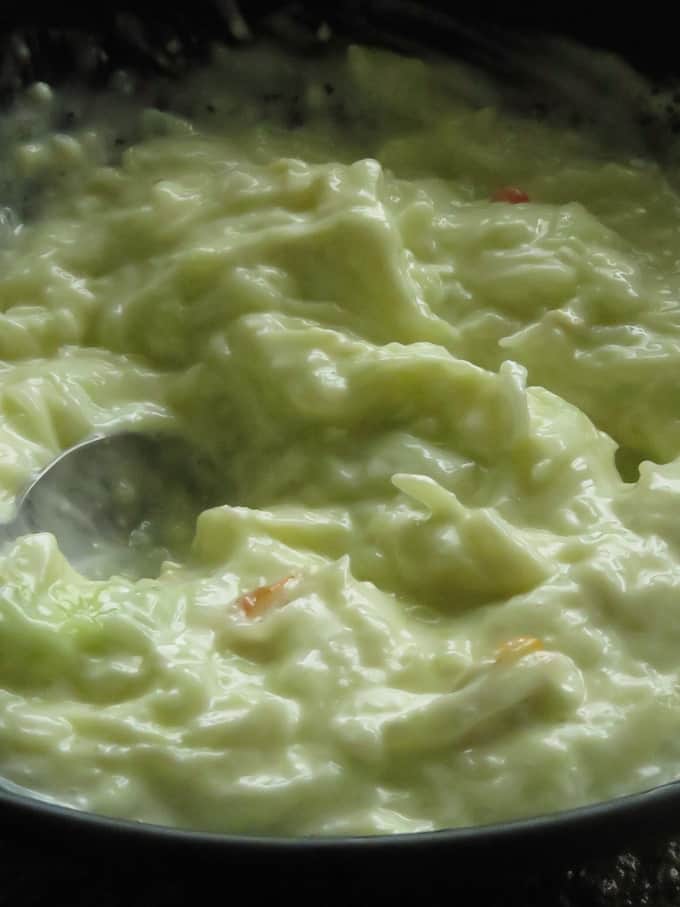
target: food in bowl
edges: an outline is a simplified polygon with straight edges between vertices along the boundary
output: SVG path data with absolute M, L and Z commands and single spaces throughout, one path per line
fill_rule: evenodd
M 5 545 L 0 562 L 0 776 L 43 800 L 117 817 L 217 832 L 299 835 L 391 834 L 493 822 L 568 808 L 659 785 L 679 776 L 680 501 L 680 290 L 677 174 L 586 127 L 505 110 L 494 86 L 456 62 L 422 61 L 359 46 L 306 61 L 257 47 L 217 52 L 211 65 L 180 84 L 130 93 L 124 77 L 105 95 L 34 85 L 3 118 L 3 176 L 7 204 L 0 255 L 0 508 L 7 519 L 29 478 L 62 450 L 96 432 L 173 430 L 197 442 L 221 467 L 215 506 L 200 514 L 190 552 L 166 559 L 157 578 L 116 575 L 94 582 L 75 571 L 49 533 L 31 533 Z M 161 92 L 171 92 L 173 114 L 158 108 Z

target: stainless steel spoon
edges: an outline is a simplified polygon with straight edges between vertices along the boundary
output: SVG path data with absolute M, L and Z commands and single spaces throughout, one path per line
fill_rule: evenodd
M 94 580 L 119 575 L 135 578 L 157 576 L 163 561 L 185 555 L 193 539 L 196 517 L 207 507 L 221 503 L 219 473 L 211 459 L 196 446 L 176 435 L 125 432 L 116 435 L 91 437 L 63 452 L 36 477 L 18 499 L 16 516 L 11 522 L 0 526 L 0 543 L 7 543 L 27 533 L 48 532 L 55 535 L 61 551 L 78 571 Z

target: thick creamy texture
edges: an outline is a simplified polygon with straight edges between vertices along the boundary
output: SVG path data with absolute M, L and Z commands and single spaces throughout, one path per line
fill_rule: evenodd
M 210 72 L 181 88 L 182 117 L 136 109 L 134 100 L 57 99 L 39 86 L 5 122 L 4 181 L 31 187 L 32 203 L 21 228 L 7 215 L 0 260 L 0 509 L 9 519 L 16 493 L 59 451 L 96 431 L 172 428 L 202 442 L 222 466 L 225 504 L 202 513 L 187 562 L 167 562 L 158 579 L 89 581 L 74 571 L 47 533 L 22 537 L 0 557 L 0 776 L 52 801 L 116 816 L 211 830 L 283 834 L 397 833 L 493 821 L 566 808 L 653 786 L 680 775 L 680 384 L 680 201 L 671 174 L 572 129 L 498 112 L 492 92 L 452 64 L 435 66 L 353 47 L 347 56 L 303 65 L 256 50 L 220 55 Z M 289 577 L 260 613 L 247 613 L 248 592 Z M 494 189 L 518 184 L 532 201 L 517 205 L 490 202 Z M 65 136 L 53 124 L 69 103 L 79 111 L 79 123 Z

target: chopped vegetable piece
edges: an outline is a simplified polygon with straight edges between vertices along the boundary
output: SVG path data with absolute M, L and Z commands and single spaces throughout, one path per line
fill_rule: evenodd
M 490 199 L 495 202 L 504 202 L 513 204 L 530 202 L 530 199 L 527 193 L 515 186 L 503 186 L 495 191 Z

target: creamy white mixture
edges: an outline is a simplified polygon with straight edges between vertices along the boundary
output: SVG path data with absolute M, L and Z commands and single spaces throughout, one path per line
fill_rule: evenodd
M 675 779 L 680 770 L 680 204 L 674 171 L 609 147 L 598 134 L 501 112 L 491 89 L 454 64 L 428 64 L 356 47 L 345 56 L 304 63 L 257 49 L 219 54 L 209 71 L 179 87 L 173 116 L 118 96 L 97 100 L 36 86 L 2 122 L 5 211 L 0 218 L 0 511 L 7 519 L 26 481 L 60 451 L 96 431 L 173 429 L 203 444 L 221 465 L 227 502 L 200 515 L 190 556 L 166 562 L 158 579 L 90 581 L 71 568 L 50 534 L 25 535 L 0 556 L 0 775 L 46 799 L 115 816 L 221 831 L 311 834 L 410 832 L 556 811 Z M 77 115 L 68 133 L 57 126 L 70 109 Z

